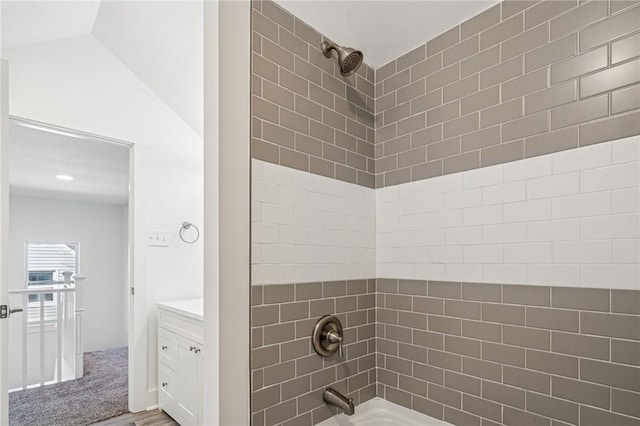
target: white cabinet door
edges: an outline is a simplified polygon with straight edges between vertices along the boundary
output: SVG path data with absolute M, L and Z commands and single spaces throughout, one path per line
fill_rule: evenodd
M 158 326 L 158 404 L 160 408 L 172 417 L 182 426 L 200 425 L 202 408 L 202 369 L 203 347 L 199 340 L 201 324 L 189 324 L 187 318 L 161 311 L 162 326 Z
M 182 418 L 186 420 L 189 425 L 198 425 L 199 403 L 199 354 L 201 350 L 198 344 L 181 336 L 178 336 L 176 373 L 178 377 L 177 404 L 177 408 Z

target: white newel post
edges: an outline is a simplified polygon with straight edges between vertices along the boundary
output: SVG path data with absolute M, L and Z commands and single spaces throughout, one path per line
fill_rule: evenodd
M 75 334 L 74 338 L 75 344 L 75 349 L 74 353 L 75 357 L 75 379 L 83 377 L 83 328 L 84 302 L 85 285 L 84 281 L 86 277 L 82 275 L 74 275 L 75 285 L 75 307 L 74 311 L 75 321 Z

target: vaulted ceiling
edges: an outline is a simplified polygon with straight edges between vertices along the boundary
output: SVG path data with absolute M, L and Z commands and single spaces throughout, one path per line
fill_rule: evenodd
M 203 135 L 203 5 L 201 1 L 142 1 L 138 2 L 109 0 L 49 1 L 3 0 L 0 4 L 2 10 L 0 28 L 1 48 L 14 48 L 79 36 L 91 35 L 101 42 L 199 135 Z
M 0 6 L 2 10 L 2 18 L 0 29 L 2 48 L 11 48 L 52 41 L 75 36 L 90 34 L 94 26 L 101 4 L 100 0 L 90 0 L 86 1 L 51 2 L 39 1 L 3 1 Z

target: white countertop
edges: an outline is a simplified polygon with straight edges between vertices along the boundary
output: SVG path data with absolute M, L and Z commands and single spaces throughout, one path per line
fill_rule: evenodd
M 201 298 L 199 299 L 191 299 L 175 300 L 160 302 L 158 302 L 158 307 L 164 309 L 171 311 L 178 314 L 183 315 L 203 322 L 203 299 Z

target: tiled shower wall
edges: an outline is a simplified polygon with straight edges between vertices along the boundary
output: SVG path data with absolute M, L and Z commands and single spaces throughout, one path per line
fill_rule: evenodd
M 378 396 L 458 425 L 640 425 L 640 292 L 632 279 L 637 274 L 638 224 L 621 222 L 622 217 L 638 218 L 638 144 L 619 141 L 548 155 L 554 152 L 640 134 L 638 1 L 505 1 L 377 70 L 375 90 L 372 70 L 364 65 L 355 77 L 343 79 L 336 70 L 335 62 L 324 58 L 318 48 L 322 36 L 270 1 L 253 1 L 252 180 L 252 424 L 312 425 L 337 412 L 323 404 L 321 392 L 326 385 L 353 396 L 357 403 Z M 336 312 L 346 327 L 347 359 L 320 358 L 309 345 L 311 329 L 320 316 Z M 449 242 L 462 247 L 462 263 L 427 255 L 418 259 L 414 242 L 443 232 L 444 244 L 432 251 L 437 255 L 451 254 Z M 523 257 L 537 254 L 552 261 L 534 288 L 526 266 L 522 275 L 522 264 L 511 263 L 518 244 Z M 626 279 L 602 269 L 598 275 L 577 265 L 597 263 L 601 255 L 635 270 Z M 613 216 L 598 229 L 620 232 L 582 241 L 583 221 L 598 221 L 604 216 Z M 387 203 L 392 217 L 375 224 L 382 203 Z M 570 192 L 535 197 L 536 191 L 573 188 Z M 389 248 L 381 244 L 380 235 L 397 232 Z M 500 204 L 501 223 L 483 223 L 496 217 L 490 210 Z M 412 209 L 438 205 L 443 208 L 423 214 Z M 545 246 L 535 251 L 535 238 L 546 235 Z M 578 177 L 564 186 L 554 181 L 569 175 Z M 480 273 L 464 260 L 480 259 Z M 522 222 L 505 221 L 514 212 L 521 215 Z M 482 280 L 520 285 L 468 283 Z M 555 259 L 571 261 L 568 268 L 555 264 Z M 588 184 L 610 186 L 587 192 Z M 453 271 L 438 275 L 432 265 Z M 434 199 L 429 189 L 441 184 Z M 461 214 L 462 223 L 447 222 Z M 563 253 L 555 242 L 568 244 Z
M 329 178 L 253 159 L 252 164 L 252 284 L 284 284 L 296 282 L 326 281 L 374 277 L 376 272 L 375 190 Z
M 372 277 L 375 273 L 375 209 L 374 178 L 374 99 L 373 70 L 365 64 L 353 76 L 346 78 L 339 74 L 335 60 L 324 57 L 319 48 L 323 36 L 269 0 L 254 0 L 252 18 L 252 285 L 252 421 L 254 426 L 266 424 L 311 425 L 337 413 L 322 402 L 322 391 L 327 385 L 349 395 L 358 403 L 376 396 L 375 345 L 375 280 L 342 280 Z M 345 359 L 319 357 L 310 346 L 310 334 L 319 316 L 337 313 L 345 329 Z
M 506 1 L 443 34 L 376 71 L 377 329 L 378 396 L 457 425 L 640 425 L 640 325 L 639 256 L 640 166 L 638 162 L 639 138 L 620 139 L 640 134 L 640 2 Z
M 252 412 L 254 425 L 313 425 L 338 412 L 322 402 L 322 391 L 328 385 L 353 398 L 357 404 L 377 396 L 456 425 L 591 425 L 640 425 L 640 291 L 386 279 L 341 281 L 252 287 Z M 345 358 L 320 358 L 311 348 L 309 336 L 318 317 L 335 313 L 345 326 Z
M 549 0 L 545 1 L 505 1 L 442 34 L 376 70 L 376 143 L 375 148 L 377 188 L 508 162 L 640 134 L 640 33 L 640 6 L 636 1 L 605 1 Z
M 254 426 L 282 424 L 292 426 L 309 426 L 337 414 L 337 410 L 324 404 L 322 394 L 325 387 L 330 386 L 344 394 L 353 397 L 356 405 L 376 396 L 375 315 L 375 280 L 350 280 L 341 281 L 262 286 L 252 286 L 252 417 Z M 335 313 L 343 325 L 345 342 L 344 357 L 340 359 L 337 354 L 324 358 L 317 355 L 311 345 L 310 335 L 319 317 Z
M 376 237 L 377 277 L 521 284 L 552 285 L 638 289 L 640 279 L 640 137 L 634 137 L 439 177 L 376 190 Z
M 407 280 L 377 279 L 377 360 L 378 396 L 456 425 L 491 425 L 502 424 L 515 426 L 544 425 L 619 426 L 640 424 L 640 291 Z
M 252 20 L 253 35 L 252 78 L 252 158 L 368 187 L 374 187 L 374 99 L 373 70 L 365 64 L 351 77 L 341 77 L 336 61 L 325 57 L 320 50 L 320 44 L 326 38 L 269 0 L 252 0 L 253 9 Z

